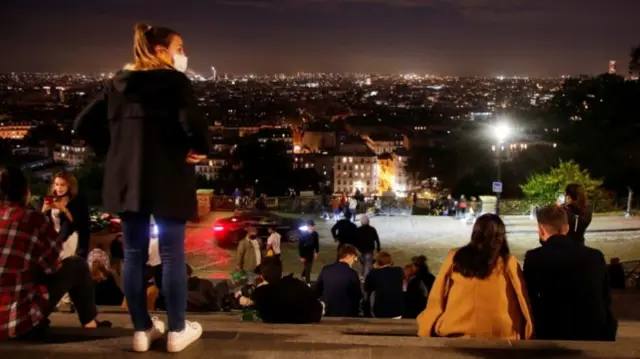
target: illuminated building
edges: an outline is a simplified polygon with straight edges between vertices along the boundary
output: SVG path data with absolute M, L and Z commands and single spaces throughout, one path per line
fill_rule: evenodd
M 617 61 L 613 60 L 609 61 L 608 73 L 612 75 L 615 75 L 617 71 Z
M 333 175 L 334 165 L 333 167 L 334 158 L 332 155 L 326 154 L 312 153 L 314 154 L 303 154 L 295 155 L 294 158 L 293 169 L 313 169 L 320 175 L 324 177 L 329 179 L 333 179 Z
M 356 153 L 348 154 L 344 153 L 339 155 L 334 156 L 334 193 L 342 193 L 353 194 L 357 190 L 366 195 L 373 195 L 378 193 L 378 169 L 377 156 L 372 153 L 366 154 Z
M 5 139 L 23 139 L 32 127 L 32 126 L 24 124 L 16 124 L 6 125 L 0 123 L 0 138 Z
M 57 145 L 53 153 L 53 158 L 55 162 L 60 162 L 72 167 L 77 167 L 85 163 L 86 160 L 94 154 L 90 148 L 80 141 L 75 141 L 70 145 Z
M 405 145 L 405 140 L 404 136 L 372 134 L 364 137 L 368 147 L 378 155 L 386 153 L 392 153 L 397 150 L 403 148 Z
M 226 165 L 226 160 L 222 158 L 216 158 L 210 157 L 195 165 L 195 171 L 197 175 L 204 177 L 208 180 L 214 180 L 218 177 L 220 169 Z
M 312 152 L 310 153 L 319 152 L 335 149 L 337 147 L 336 132 L 330 129 L 316 129 L 312 130 L 306 130 L 302 132 L 300 144 L 302 152 Z

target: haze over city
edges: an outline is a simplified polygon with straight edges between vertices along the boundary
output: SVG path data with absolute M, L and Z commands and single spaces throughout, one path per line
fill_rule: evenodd
M 51 72 L 109 72 L 117 70 L 131 59 L 132 24 L 141 21 L 174 28 L 183 35 L 191 68 L 201 73 L 213 65 L 222 73 L 291 73 L 299 71 L 317 72 L 428 73 L 443 75 L 496 75 L 557 76 L 565 74 L 593 74 L 602 72 L 609 59 L 626 63 L 631 46 L 637 42 L 635 27 L 636 14 L 640 11 L 640 2 L 620 0 L 513 1 L 469 0 L 231 0 L 174 2 L 163 0 L 150 1 L 132 0 L 91 1 L 63 0 L 53 2 L 41 0 L 4 1 L 0 6 L 0 13 L 7 15 L 0 25 L 7 51 L 0 61 L 0 72 L 42 71 Z

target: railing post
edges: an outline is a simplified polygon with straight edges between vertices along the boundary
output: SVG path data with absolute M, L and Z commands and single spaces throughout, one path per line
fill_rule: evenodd
M 628 186 L 628 190 L 627 209 L 625 215 L 626 218 L 630 218 L 632 215 L 632 208 L 633 194 L 633 190 L 629 187 Z

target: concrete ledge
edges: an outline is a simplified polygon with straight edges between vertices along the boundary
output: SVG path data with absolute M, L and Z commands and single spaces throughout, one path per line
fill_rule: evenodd
M 403 358 L 516 358 L 520 359 L 537 358 L 640 358 L 639 335 L 622 337 L 616 343 L 582 342 L 482 340 L 463 339 L 415 338 L 415 324 L 409 320 L 328 319 L 317 325 L 273 325 L 241 322 L 238 315 L 198 315 L 189 317 L 199 321 L 206 328 L 202 340 L 178 355 L 193 358 L 316 358 Z M 132 331 L 127 314 L 104 314 L 102 318 L 110 320 L 121 328 L 88 330 L 77 328 L 77 320 L 73 314 L 54 314 L 52 335 L 46 343 L 31 343 L 12 341 L 0 344 L 0 354 L 1 358 L 39 359 L 112 358 L 117 355 L 118 359 L 165 356 L 163 342 L 158 342 L 150 353 L 140 354 L 130 352 Z M 636 323 L 623 323 L 622 328 L 626 331 L 640 333 L 640 325 Z

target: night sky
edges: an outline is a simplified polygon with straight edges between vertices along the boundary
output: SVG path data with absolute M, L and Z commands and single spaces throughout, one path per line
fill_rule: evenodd
M 3 35 L 0 72 L 21 71 L 99 72 L 117 70 L 130 59 L 134 24 L 139 21 L 172 27 L 182 34 L 192 69 L 207 74 L 211 65 L 215 65 L 219 73 L 293 73 L 299 71 L 343 72 L 348 71 L 389 73 L 412 72 L 452 75 L 555 75 L 605 72 L 609 59 L 619 60 L 618 70 L 625 73 L 631 46 L 640 43 L 640 33 L 637 29 L 640 0 L 173 0 L 0 0 L 0 29 Z

